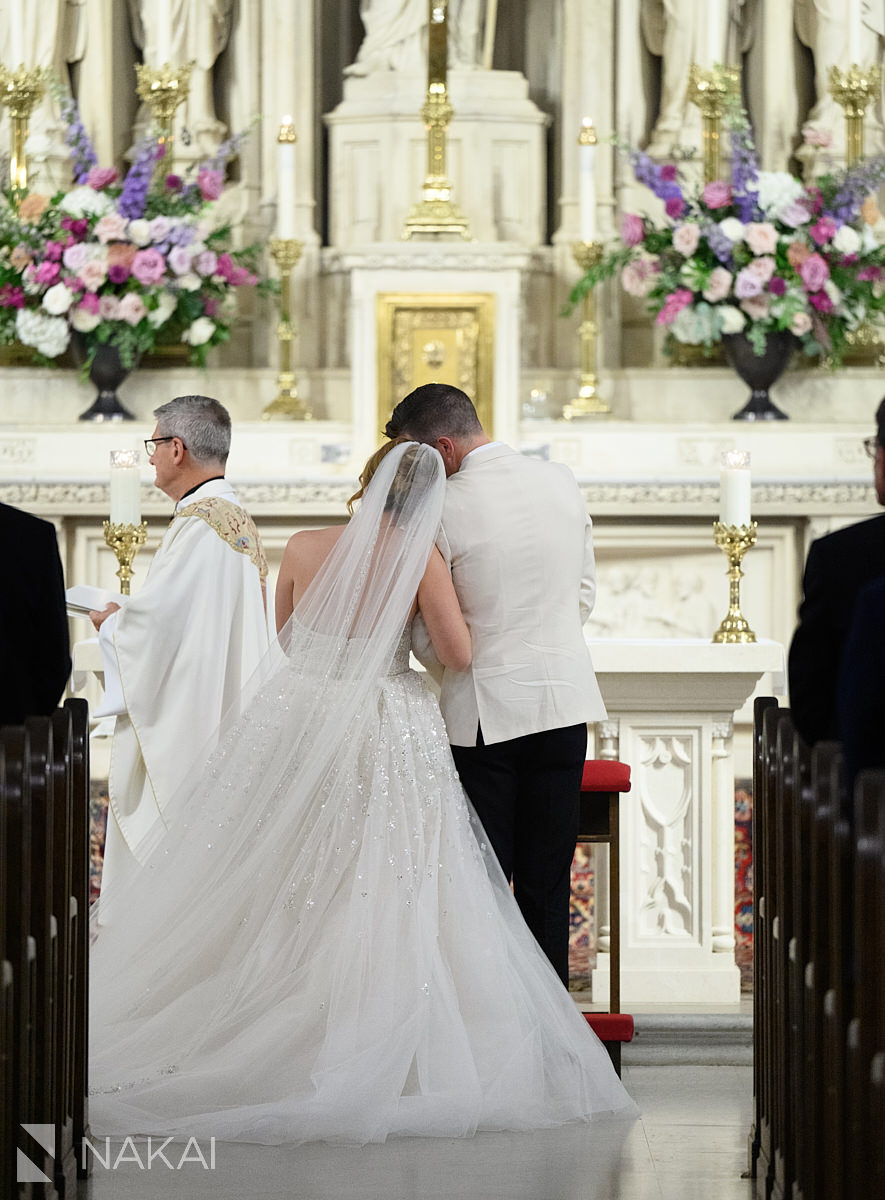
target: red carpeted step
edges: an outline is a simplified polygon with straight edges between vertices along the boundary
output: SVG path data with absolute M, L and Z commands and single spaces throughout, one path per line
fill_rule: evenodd
M 619 1013 L 608 1013 L 584 1012 L 583 1016 L 602 1042 L 632 1042 L 634 1034 L 634 1019 L 632 1015 Z

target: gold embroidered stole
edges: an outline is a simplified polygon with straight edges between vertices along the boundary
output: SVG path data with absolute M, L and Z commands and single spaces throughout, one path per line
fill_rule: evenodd
M 268 565 L 254 521 L 244 509 L 223 497 L 208 497 L 197 501 L 176 512 L 174 518 L 197 517 L 203 520 L 233 549 L 248 556 L 257 569 L 263 585 L 268 573 Z

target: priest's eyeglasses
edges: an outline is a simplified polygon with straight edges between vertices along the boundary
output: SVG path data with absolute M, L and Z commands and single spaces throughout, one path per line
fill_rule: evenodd
M 875 458 L 877 451 L 880 447 L 880 443 L 877 436 L 872 436 L 863 440 L 863 446 L 866 453 L 870 458 Z
M 161 443 L 175 441 L 177 435 L 173 436 L 161 437 L 154 439 L 148 439 L 144 440 L 144 446 L 146 452 L 149 458 L 155 453 L 157 446 Z M 181 444 L 185 448 L 184 443 Z

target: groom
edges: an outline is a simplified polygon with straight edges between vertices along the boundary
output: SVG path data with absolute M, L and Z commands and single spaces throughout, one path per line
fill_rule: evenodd
M 389 438 L 404 436 L 436 447 L 444 461 L 448 482 L 439 548 L 449 565 L 461 607 L 472 635 L 473 663 L 465 672 L 443 671 L 440 702 L 458 772 L 532 933 L 567 986 L 570 872 L 577 836 L 580 785 L 586 750 L 587 722 L 604 719 L 605 711 L 582 631 L 596 596 L 591 524 L 574 477 L 565 465 L 530 460 L 485 435 L 469 396 L 454 386 L 433 383 L 416 388 L 394 410 L 384 432 Z M 418 646 L 419 659 L 433 658 L 428 646 Z

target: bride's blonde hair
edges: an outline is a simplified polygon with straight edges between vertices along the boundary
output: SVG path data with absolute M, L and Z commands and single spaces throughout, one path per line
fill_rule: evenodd
M 349 499 L 346 506 L 349 514 L 353 515 L 355 502 L 361 499 L 371 480 L 381 463 L 394 447 L 412 439 L 404 437 L 398 437 L 389 440 L 371 455 L 359 476 L 360 488 Z

